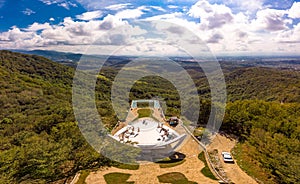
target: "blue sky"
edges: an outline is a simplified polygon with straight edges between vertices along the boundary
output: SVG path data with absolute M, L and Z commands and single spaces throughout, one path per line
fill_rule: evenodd
M 234 0 L 223 1 L 219 0 L 163 0 L 159 1 L 149 0 L 100 0 L 96 1 L 92 0 L 0 0 L 0 49 L 39 49 L 78 52 L 84 52 L 86 45 L 95 45 L 106 54 L 111 52 L 121 45 L 143 40 L 147 41 L 147 28 L 141 28 L 131 22 L 139 20 L 161 20 L 176 24 L 190 30 L 202 40 L 214 54 L 222 54 L 300 54 L 300 2 L 288 0 L 250 0 L 246 1 Z M 131 54 L 136 52 L 153 51 L 161 52 L 163 45 L 159 45 L 155 48 L 148 43 L 134 48 L 128 48 Z M 120 26 L 127 26 L 126 31 L 120 31 L 114 35 L 110 31 Z M 170 54 L 175 51 L 171 49 Z

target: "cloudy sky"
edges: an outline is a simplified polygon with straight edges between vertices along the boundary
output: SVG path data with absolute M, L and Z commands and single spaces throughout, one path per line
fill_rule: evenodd
M 0 49 L 25 49 L 30 50 L 35 49 L 54 50 L 84 53 L 89 45 L 97 45 L 97 54 L 108 54 L 121 46 L 127 45 L 122 54 L 132 54 L 145 52 L 174 54 L 176 49 L 168 48 L 165 44 L 149 42 L 149 38 L 153 34 L 147 26 L 140 26 L 134 22 L 142 20 L 153 21 L 166 21 L 179 26 L 171 28 L 165 28 L 173 38 L 184 39 L 183 33 L 180 29 L 181 26 L 198 36 L 214 54 L 231 54 L 246 55 L 253 54 L 300 55 L 300 2 L 288 0 L 249 0 L 245 1 L 237 0 L 162 0 L 158 1 L 152 0 L 47 0 L 0 0 Z M 138 42 L 139 46 L 131 43 Z

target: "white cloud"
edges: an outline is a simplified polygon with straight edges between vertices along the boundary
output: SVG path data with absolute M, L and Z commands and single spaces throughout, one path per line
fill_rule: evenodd
M 36 23 L 34 23 L 27 28 L 23 30 L 25 30 L 31 32 L 42 30 L 51 28 L 50 24 L 48 23 L 41 24 L 34 22 Z
M 127 23 L 123 21 L 122 21 L 118 18 L 115 16 L 109 14 L 109 15 L 106 16 L 101 22 L 99 26 L 100 29 L 105 31 L 110 30 L 112 29 L 123 25 Z
M 208 40 L 205 41 L 208 43 L 219 43 L 220 41 L 221 40 L 225 37 L 220 33 L 215 33 L 212 35 L 211 36 Z
M 171 9 L 176 9 L 180 7 L 173 5 L 172 5 L 168 5 L 167 7 Z
M 113 5 L 123 3 L 128 3 L 128 2 L 117 0 L 75 0 L 88 10 L 97 10 L 102 9 L 111 5 Z
M 265 9 L 257 12 L 256 17 L 256 19 L 252 21 L 252 26 L 258 30 L 274 31 L 278 31 L 288 29 L 288 27 L 287 25 L 292 23 L 292 21 L 291 20 L 284 17 L 284 16 L 287 12 L 285 10 L 269 9 Z
M 258 6 L 257 12 L 253 15 L 246 11 L 234 11 L 237 13 L 232 13 L 232 6 L 230 9 L 228 6 L 217 4 L 211 4 L 208 2 L 203 0 L 198 2 L 193 6 L 191 8 L 188 14 L 193 17 L 199 18 L 200 22 L 197 29 L 194 29 L 196 34 L 203 40 L 204 40 L 212 51 L 216 53 L 249 53 L 270 52 L 268 53 L 277 52 L 288 42 L 283 43 L 283 42 L 276 41 L 276 37 L 283 32 L 287 32 L 290 28 L 292 20 L 286 17 L 288 11 L 284 10 L 280 10 L 265 8 L 262 6 Z M 293 40 L 294 44 L 297 40 L 294 33 L 293 36 L 288 40 Z M 219 16 L 227 14 L 229 16 Z M 292 33 L 285 33 L 289 35 Z
M 288 12 L 288 16 L 291 18 L 300 18 L 300 2 L 294 2 L 292 6 Z
M 125 9 L 126 8 L 130 5 L 132 4 L 129 3 L 125 3 L 121 4 L 116 4 L 105 7 L 105 9 L 112 10 L 116 11 L 117 10 Z
M 68 10 L 70 9 L 70 5 L 72 7 L 77 7 L 77 5 L 69 1 L 65 1 L 67 2 L 60 3 L 57 5 L 63 7 Z
M 118 12 L 115 16 L 120 19 L 133 19 L 141 17 L 144 13 L 142 10 L 145 8 L 143 7 L 139 7 L 141 8 L 133 9 L 129 9 Z
M 183 27 L 183 29 L 179 29 L 175 26 L 163 27 L 156 33 L 166 37 L 165 41 L 172 43 L 182 41 L 193 46 L 199 44 L 199 40 L 195 39 L 195 35 L 204 40 L 211 50 L 215 53 L 231 53 L 246 52 L 250 53 L 269 52 L 277 52 L 285 48 L 284 52 L 300 52 L 300 24 L 292 26 L 292 22 L 296 23 L 296 18 L 300 18 L 299 11 L 300 3 L 295 2 L 291 8 L 284 10 L 280 10 L 264 6 L 263 0 L 258 0 L 240 1 L 236 0 L 224 1 L 221 5 L 219 0 L 209 0 L 220 4 L 214 4 L 204 0 L 199 1 L 192 6 L 186 8 L 188 11 L 175 12 L 179 7 L 177 1 L 165 7 L 151 6 L 142 6 L 132 9 L 138 4 L 131 0 L 131 4 L 124 1 L 107 1 L 77 0 L 85 3 L 86 7 L 94 10 L 76 16 L 76 20 L 68 17 L 58 24 L 53 26 L 55 18 L 50 18 L 48 23 L 34 23 L 23 29 L 15 27 L 6 32 L 0 33 L 0 48 L 36 48 L 36 47 L 56 50 L 82 52 L 85 45 L 93 44 L 94 49 L 94 53 L 103 54 L 110 54 L 114 49 L 118 49 L 122 45 L 127 45 L 121 54 L 132 54 L 146 52 L 153 55 L 163 53 L 179 53 L 178 49 L 159 43 L 149 42 L 145 36 L 147 32 L 138 26 L 132 26 L 131 20 L 125 21 L 127 19 L 141 19 L 141 17 L 147 17 L 143 20 L 161 20 L 173 23 Z M 67 0 L 40 0 L 49 5 L 54 4 L 58 6 L 71 7 Z M 116 12 L 114 15 L 108 15 L 99 21 L 103 11 Z M 183 37 L 182 35 L 186 35 L 184 29 L 192 30 L 192 35 Z M 148 16 L 154 12 L 156 16 Z M 135 42 L 139 42 L 139 45 L 134 45 Z M 100 7 L 102 11 L 95 9 Z
M 51 25 L 47 23 L 42 24 L 34 23 L 27 28 L 21 29 L 14 27 L 10 30 L 6 32 L 0 33 L 0 41 L 1 39 L 0 48 L 12 48 L 27 49 L 41 47 L 58 49 L 60 45 L 71 50 L 71 46 L 79 50 L 82 45 L 98 45 L 98 47 L 102 46 L 106 50 L 112 52 L 115 47 L 119 45 L 128 44 L 130 40 L 134 40 L 140 35 L 145 33 L 145 30 L 143 30 L 137 26 L 132 26 L 116 17 L 112 15 L 108 15 L 102 20 L 78 21 L 74 21 L 71 17 L 66 17 L 63 21 L 57 25 Z M 83 52 L 84 48 L 80 51 Z
M 59 6 L 64 7 L 64 8 L 69 10 L 71 6 L 72 7 L 77 7 L 77 6 L 76 4 L 71 2 L 72 1 L 64 0 L 39 0 L 42 2 L 47 5 L 57 4 Z
M 80 15 L 77 15 L 76 18 L 80 20 L 84 20 L 86 21 L 96 19 L 101 17 L 102 16 L 102 12 L 100 11 L 92 11 L 90 12 L 86 12 Z
M 167 11 L 163 8 L 159 6 L 149 6 L 149 7 L 159 11 L 165 12 Z
M 300 43 L 300 23 L 299 23 L 292 28 L 294 29 L 287 30 L 283 32 L 279 33 L 276 39 L 279 43 Z
M 237 0 L 230 0 L 228 1 L 223 1 L 224 4 L 228 6 L 233 7 L 233 9 L 236 9 L 240 11 L 240 12 L 244 12 L 246 14 L 252 14 L 259 10 L 263 8 L 264 2 L 267 0 L 249 0 L 245 1 Z
M 0 38 L 0 40 L 5 41 L 15 42 L 24 40 L 32 38 L 34 35 L 34 33 L 30 32 L 24 32 L 19 29 L 20 28 L 14 27 L 12 29 L 6 32 L 1 33 Z
M 173 20 L 179 18 L 183 16 L 183 13 L 179 12 L 175 12 L 175 13 L 166 14 L 153 16 L 151 17 L 146 18 L 146 20 L 151 20 L 149 21 L 154 20 L 169 20 L 167 21 Z
M 233 19 L 233 15 L 230 8 L 224 5 L 214 4 L 212 5 L 208 2 L 204 0 L 201 0 L 191 7 L 191 8 L 188 13 L 188 15 L 189 15 L 196 18 L 200 18 L 201 24 L 202 29 L 212 29 L 221 27 L 226 24 L 230 23 Z
M 55 0 L 39 0 L 42 2 L 47 5 L 55 4 L 57 1 Z
M 26 8 L 26 9 L 22 11 L 22 13 L 29 16 L 30 15 L 35 13 L 37 13 L 32 10 L 28 8 Z

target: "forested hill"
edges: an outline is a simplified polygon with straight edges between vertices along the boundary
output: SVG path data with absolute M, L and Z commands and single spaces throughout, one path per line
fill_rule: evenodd
M 82 136 L 75 122 L 71 101 L 71 91 L 74 69 L 54 62 L 39 56 L 16 53 L 8 51 L 0 51 L 0 168 L 0 184 L 15 183 L 50 183 L 57 180 L 63 183 L 81 169 L 113 164 L 108 160 L 102 157 L 90 147 Z M 239 136 L 242 141 L 236 149 L 236 158 L 240 157 L 244 167 L 252 175 L 263 181 L 270 181 L 269 183 L 294 183 L 299 181 L 299 165 L 292 160 L 299 160 L 299 133 L 300 73 L 296 71 L 256 67 L 246 67 L 222 65 L 225 77 L 229 102 L 226 108 L 223 130 Z M 135 99 L 159 97 L 166 101 L 167 109 L 166 116 L 180 115 L 180 99 L 174 86 L 163 78 L 153 77 L 145 77 L 134 84 L 130 94 L 130 99 Z M 114 78 L 120 68 L 113 65 L 107 65 L 99 73 L 96 89 L 96 104 L 103 121 L 108 128 L 113 127 L 117 121 L 110 102 L 110 89 Z M 200 98 L 202 103 L 199 122 L 204 125 L 209 117 L 210 105 L 209 99 L 210 91 L 204 73 L 192 67 L 187 67 L 198 88 Z
M 82 136 L 75 122 L 71 104 L 71 87 L 74 70 L 70 68 L 56 63 L 42 57 L 15 53 L 7 51 L 0 51 L 0 123 L 0 183 L 48 183 L 59 180 L 62 184 L 69 176 L 73 176 L 78 170 L 91 167 L 95 167 L 110 163 L 107 159 L 103 158 L 90 147 Z
M 228 99 L 230 101 L 250 99 L 257 99 L 269 101 L 286 102 L 300 102 L 300 72 L 291 70 L 284 70 L 271 68 L 253 67 L 241 67 L 231 71 L 225 72 L 225 78 L 227 87 Z
M 70 68 L 56 63 L 39 56 L 34 56 L 9 52 L 11 51 L 0 51 L 0 62 L 1 64 L 0 69 L 1 97 L 0 120 L 15 113 L 19 113 L 29 115 L 33 113 L 33 110 L 37 110 L 48 109 L 57 105 L 59 106 L 61 103 L 65 103 L 66 108 L 70 107 L 71 95 L 71 85 L 74 71 Z
M 69 67 L 64 66 L 45 58 L 40 56 L 17 53 L 9 51 L 1 50 L 0 55 L 1 69 L 6 70 L 11 73 L 24 75 L 28 75 L 34 78 L 41 78 L 46 81 L 53 83 L 61 83 L 70 87 L 73 76 L 74 70 Z

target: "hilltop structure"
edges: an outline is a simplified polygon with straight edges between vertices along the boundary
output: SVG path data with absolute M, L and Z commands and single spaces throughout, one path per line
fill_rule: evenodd
M 125 122 L 119 124 L 116 131 L 110 136 L 120 142 L 126 144 L 136 147 L 141 148 L 140 160 L 155 161 L 162 159 L 171 155 L 176 152 L 185 139 L 187 135 L 185 134 L 180 134 L 176 131 L 174 127 L 169 126 L 168 122 L 165 119 L 162 109 L 158 100 L 132 100 L 131 107 Z M 149 117 L 140 117 L 139 111 L 143 109 L 149 109 Z M 139 108 L 138 103 L 149 103 L 149 107 L 143 108 L 145 107 Z

